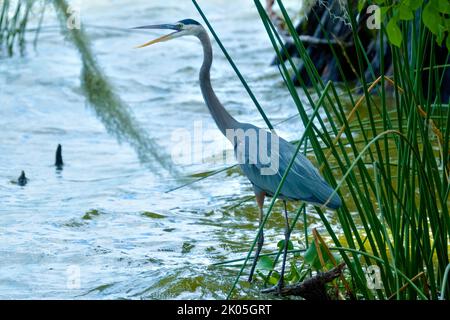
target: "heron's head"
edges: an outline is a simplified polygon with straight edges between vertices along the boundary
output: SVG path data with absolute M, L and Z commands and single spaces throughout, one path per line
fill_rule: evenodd
M 204 29 L 200 23 L 192 19 L 185 19 L 172 24 L 149 25 L 133 28 L 136 29 L 161 29 L 176 30 L 169 34 L 150 41 L 139 46 L 136 48 L 141 48 L 160 42 L 166 41 L 180 37 L 185 36 L 190 36 L 188 35 L 196 36 L 201 33 Z

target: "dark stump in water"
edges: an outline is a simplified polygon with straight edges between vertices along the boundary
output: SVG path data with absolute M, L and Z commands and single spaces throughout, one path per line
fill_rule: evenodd
M 27 184 L 28 180 L 28 178 L 26 176 L 24 171 L 22 171 L 20 176 L 17 181 L 17 184 L 20 186 L 25 186 Z
M 59 143 L 56 152 L 55 161 L 55 165 L 58 170 L 62 170 L 64 163 L 63 164 L 62 151 L 62 147 Z

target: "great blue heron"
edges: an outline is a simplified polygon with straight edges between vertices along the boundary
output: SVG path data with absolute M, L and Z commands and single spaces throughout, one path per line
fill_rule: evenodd
M 184 36 L 194 36 L 199 39 L 203 47 L 204 60 L 199 73 L 200 85 L 204 100 L 215 122 L 220 130 L 232 143 L 236 154 L 240 159 L 240 167 L 252 184 L 259 209 L 259 219 L 261 224 L 264 216 L 263 209 L 265 196 L 273 196 L 295 152 L 295 146 L 278 136 L 273 140 L 275 134 L 250 124 L 239 122 L 228 113 L 217 97 L 211 85 L 210 73 L 213 57 L 212 47 L 207 31 L 199 22 L 191 19 L 185 19 L 172 24 L 149 25 L 139 27 L 135 29 L 169 29 L 175 31 L 169 34 L 148 42 L 137 48 L 142 48 L 156 43 L 166 41 Z M 299 153 L 296 157 L 294 163 L 289 172 L 278 197 L 284 201 L 284 213 L 286 222 L 283 258 L 278 288 L 282 288 L 285 269 L 286 258 L 290 234 L 288 217 L 286 205 L 286 200 L 298 200 L 323 205 L 334 210 L 341 206 L 341 198 L 336 194 L 331 197 L 333 190 L 321 176 L 319 172 L 305 156 Z M 258 154 L 262 145 L 267 149 L 267 154 L 271 154 L 271 160 L 276 155 L 277 169 L 273 174 L 262 174 L 262 170 L 267 169 L 267 165 L 262 163 Z M 256 134 L 256 149 L 247 147 L 251 143 L 246 135 L 231 135 L 227 133 L 239 130 L 244 133 L 248 131 L 264 132 L 264 135 Z M 252 281 L 255 268 L 264 240 L 262 229 L 258 239 L 255 256 L 248 280 Z M 271 141 L 276 141 L 277 151 Z M 265 143 L 261 140 L 265 138 Z

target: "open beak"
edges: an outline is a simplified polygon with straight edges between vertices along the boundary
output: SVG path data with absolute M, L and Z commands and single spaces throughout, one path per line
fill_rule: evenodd
M 159 25 L 151 25 L 138 27 L 132 28 L 135 29 L 163 29 L 176 30 L 176 31 L 169 34 L 150 41 L 136 47 L 137 48 L 142 48 L 156 43 L 161 42 L 167 41 L 174 38 L 174 35 L 181 31 L 178 25 L 172 24 L 161 24 Z

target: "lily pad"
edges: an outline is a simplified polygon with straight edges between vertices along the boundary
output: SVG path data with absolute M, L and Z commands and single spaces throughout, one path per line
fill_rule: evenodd
M 187 242 L 184 242 L 182 246 L 182 252 L 180 253 L 184 254 L 188 253 L 196 246 Z
M 260 270 L 265 270 L 269 271 L 273 270 L 274 265 L 274 261 L 269 257 L 265 256 L 264 257 L 260 257 L 259 261 L 258 259 L 257 268 Z
M 285 240 L 281 240 L 277 243 L 277 247 L 280 249 L 283 249 L 284 251 L 285 244 Z M 288 250 L 293 250 L 294 248 L 293 242 L 289 240 L 288 243 Z
M 92 210 L 87 211 L 82 218 L 84 220 L 92 220 L 93 217 L 101 215 L 99 211 L 95 209 L 90 209 Z
M 147 211 L 146 211 L 141 214 L 144 216 L 149 218 L 158 219 L 162 219 L 167 217 L 161 214 L 156 213 Z
M 315 269 L 318 270 L 322 269 L 322 267 L 318 253 L 316 249 L 315 242 L 312 242 L 311 246 L 308 249 L 304 254 L 304 262 L 310 265 Z M 332 268 L 334 266 L 324 247 L 320 244 L 322 255 L 325 265 L 328 269 Z M 339 264 L 342 260 L 339 254 L 333 253 L 331 253 L 336 262 Z

